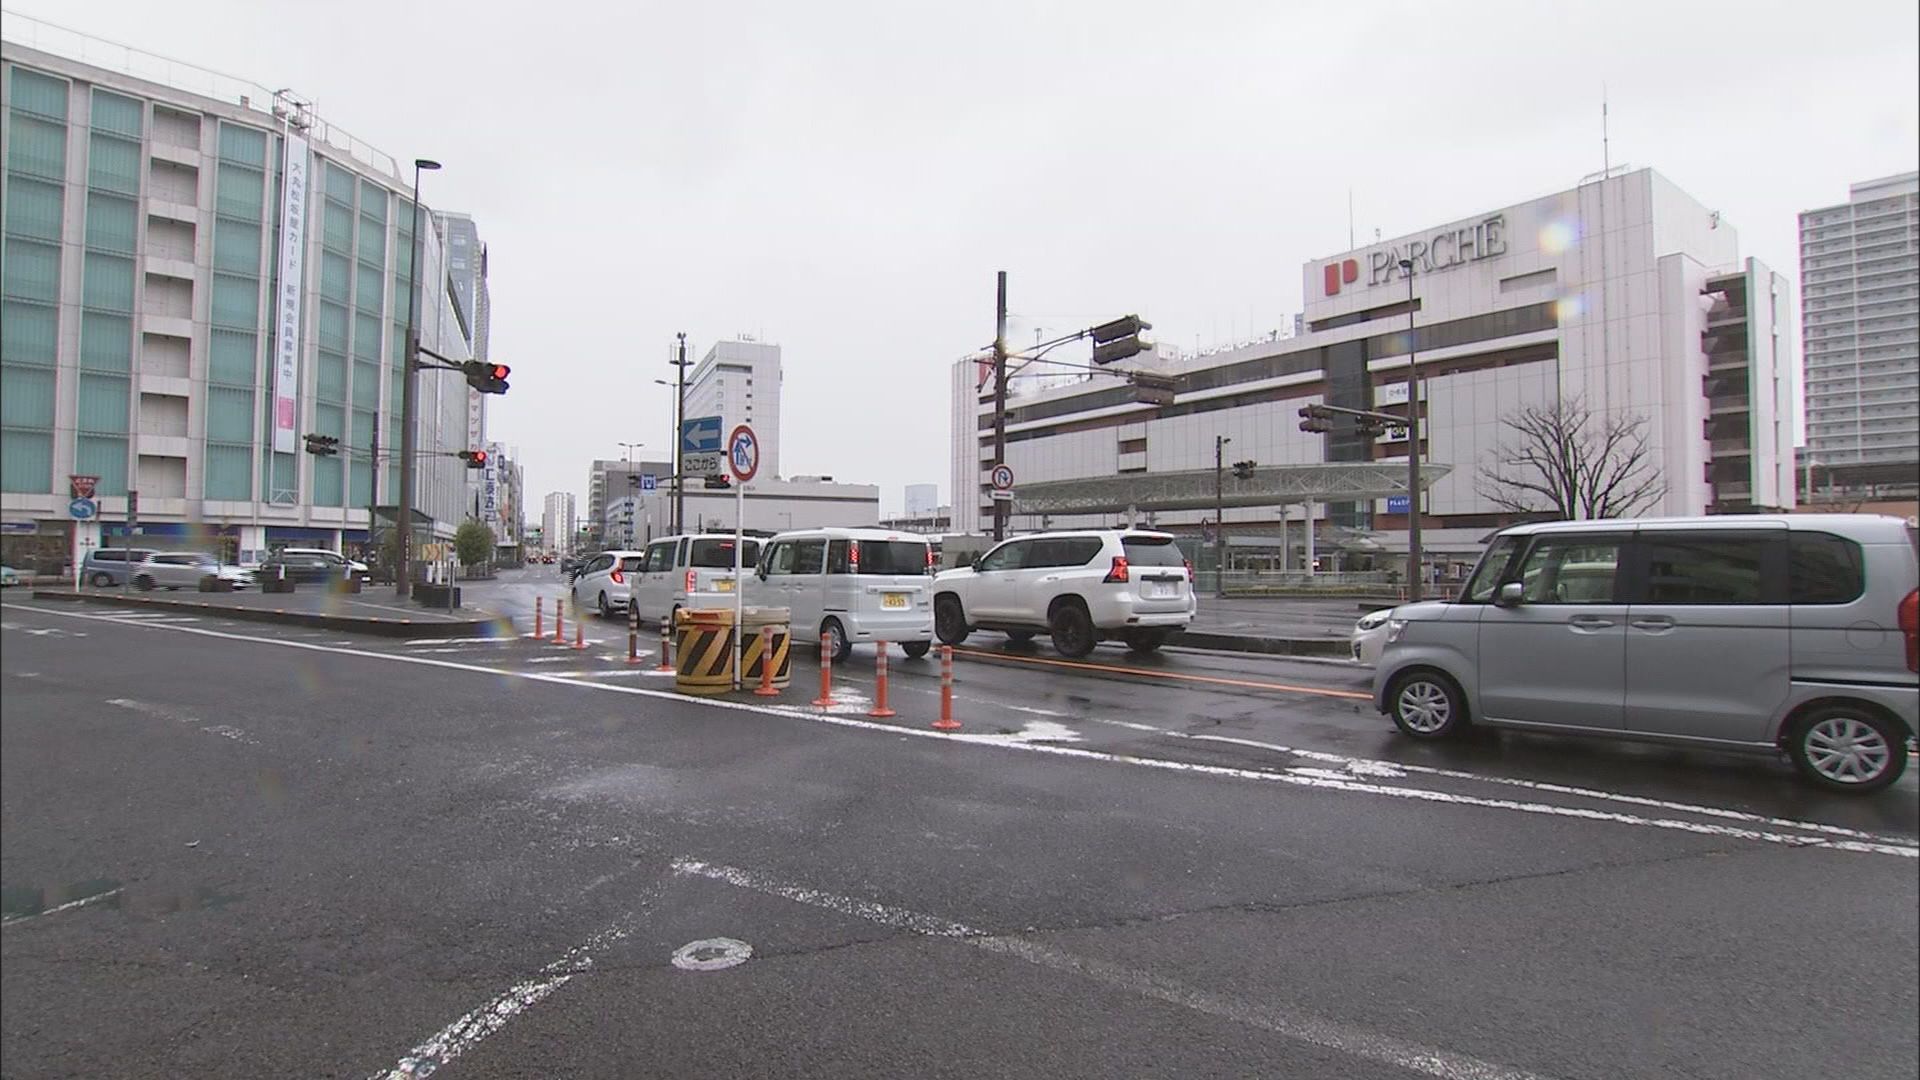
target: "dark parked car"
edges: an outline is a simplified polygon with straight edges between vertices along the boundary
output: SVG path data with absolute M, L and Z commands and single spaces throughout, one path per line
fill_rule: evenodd
M 269 558 L 254 573 L 255 580 L 263 582 L 281 577 L 283 567 L 285 578 L 300 583 L 318 583 L 339 580 L 349 575 L 349 564 L 339 556 L 329 552 L 288 550 Z

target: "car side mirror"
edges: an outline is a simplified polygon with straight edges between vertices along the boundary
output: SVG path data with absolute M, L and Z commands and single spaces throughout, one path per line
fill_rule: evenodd
M 756 576 L 763 581 L 767 580 L 769 576 L 769 568 L 763 565 L 756 568 Z
M 972 559 L 971 568 L 977 572 L 981 570 L 984 560 L 984 556 Z
M 1500 586 L 1496 594 L 1495 602 L 1496 606 L 1507 608 L 1516 607 L 1522 605 L 1524 594 L 1524 584 L 1519 582 L 1509 582 Z

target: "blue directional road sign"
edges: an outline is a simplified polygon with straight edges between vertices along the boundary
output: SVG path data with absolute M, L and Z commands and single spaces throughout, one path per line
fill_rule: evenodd
M 640 490 L 644 493 L 651 493 L 657 491 L 657 478 L 655 474 L 640 474 Z
M 76 520 L 89 520 L 97 517 L 97 505 L 94 500 L 87 498 L 76 498 L 70 501 L 69 510 L 70 516 Z
M 681 450 L 682 454 L 717 453 L 722 450 L 722 419 L 718 415 L 685 419 L 682 423 L 681 434 Z
M 1387 496 L 1386 501 L 1386 512 L 1393 514 L 1406 514 L 1409 510 L 1409 497 L 1405 495 Z

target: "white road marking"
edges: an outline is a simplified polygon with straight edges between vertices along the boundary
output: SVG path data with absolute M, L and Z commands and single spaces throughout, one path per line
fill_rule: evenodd
M 410 639 L 403 642 L 404 646 L 408 648 L 431 645 L 470 645 L 487 646 L 511 644 L 521 639 L 509 637 L 463 637 L 457 638 L 423 639 Z
M 19 923 L 38 919 L 91 905 L 118 895 L 124 891 L 124 887 L 117 887 L 106 891 L 64 903 L 38 912 L 7 917 L 0 921 L 0 926 L 9 926 Z
M 673 675 L 675 672 L 661 672 L 648 668 L 628 668 L 626 669 L 579 671 L 577 672 L 556 672 L 546 673 L 546 677 L 574 679 L 595 679 L 613 677 L 640 677 L 656 675 Z
M 578 659 L 586 659 L 584 658 L 577 658 L 571 655 L 563 655 L 559 656 L 554 656 L 530 658 L 524 659 L 523 663 L 545 663 L 572 662 Z
M 940 917 L 782 881 L 750 870 L 682 858 L 673 863 L 675 873 L 704 878 L 923 935 L 943 938 L 1050 970 L 1079 976 L 1098 984 L 1267 1031 L 1345 1055 L 1386 1064 L 1444 1080 L 1539 1080 L 1538 1074 L 1407 1041 L 1384 1034 L 1264 1003 L 1246 1001 L 1191 987 L 1153 973 L 1071 953 L 1019 936 L 1000 936 Z
M 1920 847 L 1907 838 L 1875 838 L 1870 842 L 1791 834 L 1667 818 L 1655 818 L 1588 808 L 1526 802 L 1348 780 L 1118 754 L 1087 748 L 1035 742 L 976 743 L 977 745 L 1198 775 L 1292 785 L 1317 789 L 1621 824 L 1700 835 L 1920 859 Z M 943 733 L 917 727 L 881 723 L 803 706 L 763 706 L 751 702 L 682 695 L 677 693 L 427 657 L 342 648 L 193 627 L 157 625 L 150 629 L 218 638 L 274 647 L 317 651 L 507 677 L 678 702 L 685 705 L 804 720 L 902 737 L 951 739 Z M 98 616 L 21 605 L 23 610 L 75 619 L 98 620 Z M 1790 826 L 1843 835 L 1852 831 L 1808 823 Z M 1476 780 L 1498 779 L 1471 774 L 1462 774 Z M 1716 816 L 1745 816 L 1734 810 Z
M 201 731 L 251 745 L 260 745 L 257 741 L 238 728 L 222 724 L 203 725 L 197 718 L 176 713 L 164 707 L 131 699 L 118 698 L 106 700 L 107 704 L 193 727 Z
M 721 937 L 695 941 L 681 947 L 672 954 L 671 961 L 674 966 L 682 970 L 701 972 L 723 970 L 743 963 L 753 955 L 750 944 L 734 939 Z
M 1016 743 L 1042 741 L 1061 743 L 1083 742 L 1082 736 L 1072 728 L 1050 720 L 1028 721 L 1019 731 L 1005 734 L 995 733 L 987 734 L 962 731 L 948 736 L 958 741 L 984 743 Z

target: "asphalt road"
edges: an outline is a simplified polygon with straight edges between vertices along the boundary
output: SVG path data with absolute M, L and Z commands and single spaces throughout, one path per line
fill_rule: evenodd
M 933 664 L 894 658 L 893 719 L 870 721 L 870 650 L 837 679 L 841 707 L 813 710 L 814 668 L 772 704 L 689 702 L 624 657 L 624 628 L 591 622 L 585 651 L 525 640 L 388 643 L 200 618 L 69 610 L 11 600 L 0 607 L 0 872 L 7 918 L 0 945 L 0 1047 L 5 1075 L 594 1076 L 1914 1076 L 1920 977 L 1914 780 L 1870 800 L 1841 800 L 1804 789 L 1777 763 L 1506 736 L 1441 748 L 1405 744 L 1360 700 L 1361 674 L 1338 666 L 1186 653 L 1069 667 L 983 635 L 958 666 L 958 737 L 928 731 L 938 697 Z

